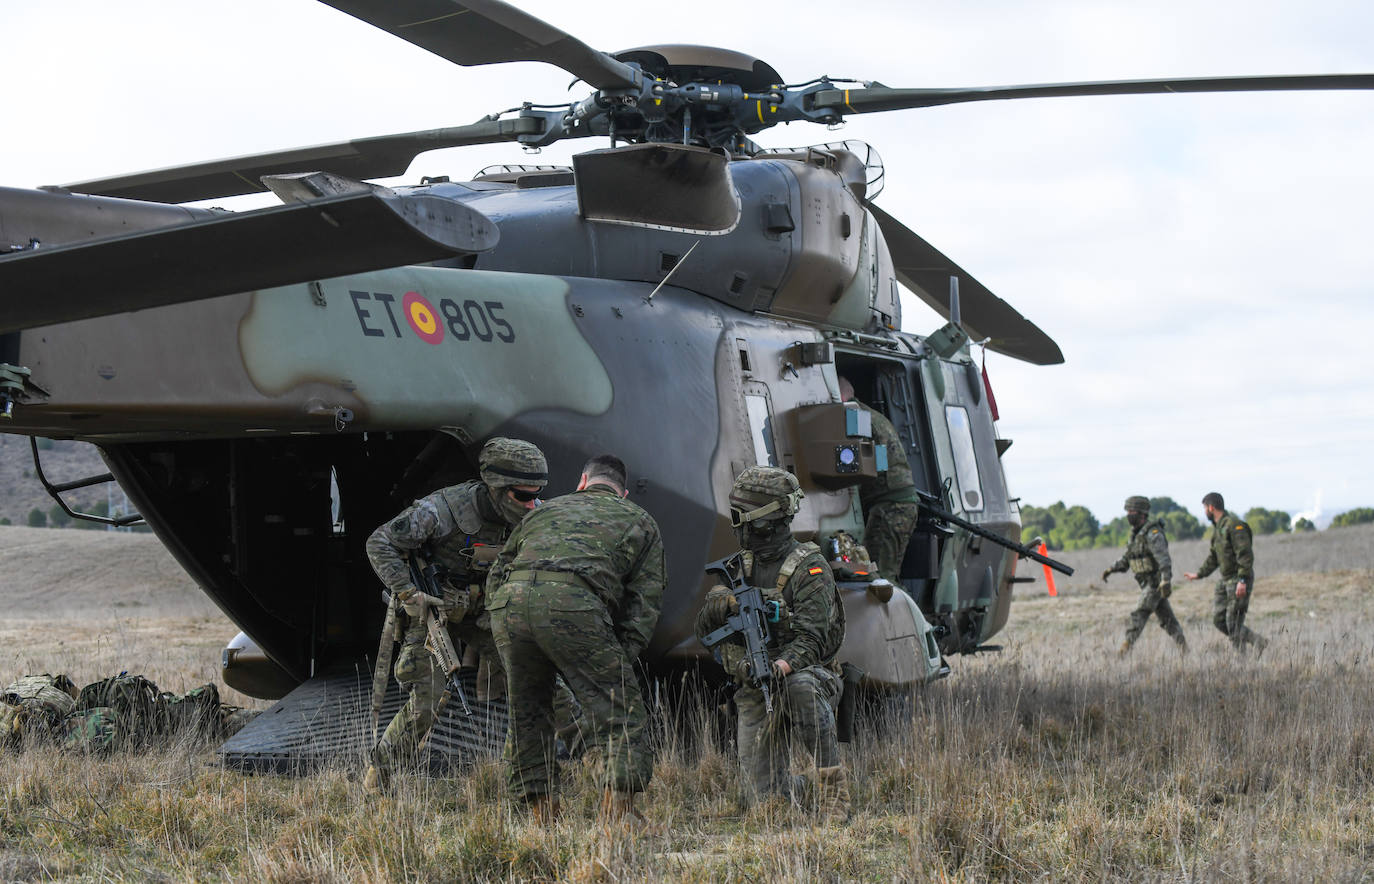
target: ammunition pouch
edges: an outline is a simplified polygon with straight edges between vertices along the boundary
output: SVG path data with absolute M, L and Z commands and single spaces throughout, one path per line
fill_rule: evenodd
M 1128 559 L 1128 564 L 1132 573 L 1137 574 L 1151 573 L 1157 570 L 1155 563 L 1151 558 L 1142 557 Z

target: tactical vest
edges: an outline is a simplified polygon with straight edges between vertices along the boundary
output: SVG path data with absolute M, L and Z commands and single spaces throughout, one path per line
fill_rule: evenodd
M 759 587 L 765 601 L 777 601 L 781 603 L 781 615 L 775 629 L 771 630 L 772 643 L 779 646 L 784 645 L 790 640 L 793 633 L 791 621 L 793 601 L 793 594 L 789 585 L 792 577 L 796 571 L 808 558 L 815 557 L 826 567 L 819 547 L 812 542 L 799 543 L 786 557 L 778 573 L 774 587 Z M 833 590 L 832 609 L 834 613 L 831 623 L 822 636 L 822 649 L 820 663 L 826 665 L 831 664 L 843 643 L 846 622 L 843 602 L 836 586 Z M 742 556 L 745 578 L 751 580 L 755 561 L 753 553 L 744 549 Z
M 1154 574 L 1159 570 L 1159 566 L 1148 544 L 1148 536 L 1152 529 L 1164 530 L 1162 519 L 1147 523 L 1134 533 L 1129 543 L 1124 556 L 1130 571 L 1137 576 Z
M 449 533 L 431 542 L 428 552 L 448 571 L 444 581 L 457 607 L 451 616 L 455 620 L 479 614 L 483 609 L 483 591 L 486 575 L 510 532 L 510 527 L 502 521 L 489 521 L 483 518 L 476 495 L 488 493 L 486 485 L 478 481 L 471 481 L 455 486 L 447 487 L 423 499 L 420 504 L 434 507 L 439 515 L 439 524 L 453 526 Z

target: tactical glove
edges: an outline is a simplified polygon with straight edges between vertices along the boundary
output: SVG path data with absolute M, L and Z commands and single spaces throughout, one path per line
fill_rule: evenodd
M 430 606 L 443 608 L 443 600 L 419 591 L 413 587 L 409 587 L 398 594 L 398 599 L 401 603 L 406 614 L 414 619 L 423 616 L 425 607 Z
M 1106 583 L 1113 572 L 1111 569 L 1108 569 L 1103 571 L 1101 579 Z
M 1168 582 L 1164 582 L 1159 587 L 1159 591 L 1161 598 L 1166 599 L 1170 597 L 1172 590 L 1171 584 Z
M 719 585 L 712 588 L 708 594 L 703 604 L 700 616 L 703 623 L 708 625 L 713 630 L 723 625 L 729 616 L 739 611 L 739 604 L 733 593 L 725 587 Z

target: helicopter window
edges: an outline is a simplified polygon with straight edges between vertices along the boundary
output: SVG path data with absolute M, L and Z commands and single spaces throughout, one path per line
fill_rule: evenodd
M 756 465 L 761 466 L 777 466 L 778 462 L 773 440 L 771 415 L 769 411 L 768 398 L 764 395 L 746 393 L 745 398 L 752 435 Z
M 961 491 L 963 508 L 967 511 L 981 511 L 983 507 L 981 488 L 968 413 L 963 406 L 946 406 L 946 414 L 958 483 Z

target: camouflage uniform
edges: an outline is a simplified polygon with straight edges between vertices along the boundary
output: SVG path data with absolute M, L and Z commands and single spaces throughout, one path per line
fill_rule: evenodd
M 474 480 L 441 489 L 419 500 L 377 530 L 367 539 L 366 550 L 375 572 L 391 593 L 403 599 L 414 590 L 407 555 L 423 549 L 448 571 L 444 599 L 447 618 L 458 638 L 475 647 L 487 665 L 490 680 L 499 686 L 505 681 L 481 595 L 487 567 L 504 541 L 518 512 L 499 509 L 495 499 L 510 484 L 543 485 L 543 455 L 530 443 L 495 438 L 482 451 L 485 460 L 511 449 L 519 467 L 521 456 L 531 459 L 529 475 L 497 477 L 493 482 Z M 433 724 L 435 706 L 445 687 L 445 675 L 436 668 L 433 654 L 425 646 L 427 634 L 423 617 L 410 617 L 406 625 L 402 645 L 394 665 L 394 676 L 408 691 L 407 703 L 390 723 L 374 751 L 374 765 L 385 770 L 412 759 L 420 742 Z
M 762 691 L 742 680 L 733 696 L 738 713 L 737 737 L 741 768 L 754 795 L 780 794 L 794 796 L 805 781 L 790 776 L 790 750 L 793 739 L 812 753 L 819 779 L 844 787 L 842 804 L 847 808 L 848 797 L 838 745 L 835 714 L 844 688 L 834 659 L 844 639 L 844 610 L 828 564 L 815 544 L 797 542 L 790 532 L 791 512 L 781 517 L 762 518 L 740 528 L 747 581 L 761 590 L 765 600 L 781 603 L 779 621 L 770 624 L 769 653 L 772 660 L 787 660 L 792 672 L 774 683 L 774 707 L 771 715 L 767 712 Z M 740 492 L 764 482 L 785 477 L 800 498 L 795 479 L 779 469 L 754 467 L 742 473 L 731 496 L 732 508 L 745 509 L 757 506 L 763 497 Z M 695 621 L 699 639 L 724 624 L 733 596 L 726 587 L 713 587 Z M 745 655 L 741 639 L 733 638 L 721 647 L 721 662 L 728 672 L 736 675 Z
M 864 546 L 874 558 L 880 575 L 897 584 L 907 546 L 917 523 L 919 510 L 912 473 L 903 444 L 893 425 L 885 416 L 868 406 L 853 400 L 870 415 L 874 443 L 886 446 L 888 465 L 887 471 L 860 484 L 860 502 L 866 516 Z
M 553 752 L 552 696 L 556 674 L 561 673 L 581 705 L 586 722 L 586 745 L 604 747 L 607 786 L 624 795 L 644 790 L 651 778 L 653 760 L 647 727 L 647 711 L 633 663 L 647 645 L 658 620 L 665 579 L 664 551 L 655 519 L 607 485 L 598 483 L 551 501 L 530 513 L 511 535 L 487 578 L 487 604 L 496 643 L 507 669 L 510 728 L 506 749 L 510 795 L 520 801 L 552 796 L 557 790 L 557 767 Z
M 1104 573 L 1132 572 L 1142 591 L 1136 608 L 1130 615 L 1123 651 L 1129 649 L 1139 637 L 1151 615 L 1156 615 L 1160 626 L 1181 648 L 1187 650 L 1186 638 L 1168 600 L 1172 590 L 1172 566 L 1162 520 L 1153 520 L 1134 527 L 1123 556 Z M 1148 513 L 1149 506 L 1147 497 L 1129 497 L 1126 506 L 1128 512 Z
M 1198 578 L 1203 578 L 1220 568 L 1220 578 L 1214 590 L 1213 611 L 1213 624 L 1227 636 L 1238 650 L 1249 644 L 1262 644 L 1264 640 L 1243 624 L 1254 591 L 1254 562 L 1252 532 L 1248 524 L 1229 512 L 1224 512 L 1214 525 L 1209 555 L 1197 572 Z M 1243 597 L 1236 598 L 1237 582 L 1244 580 L 1248 591 Z

